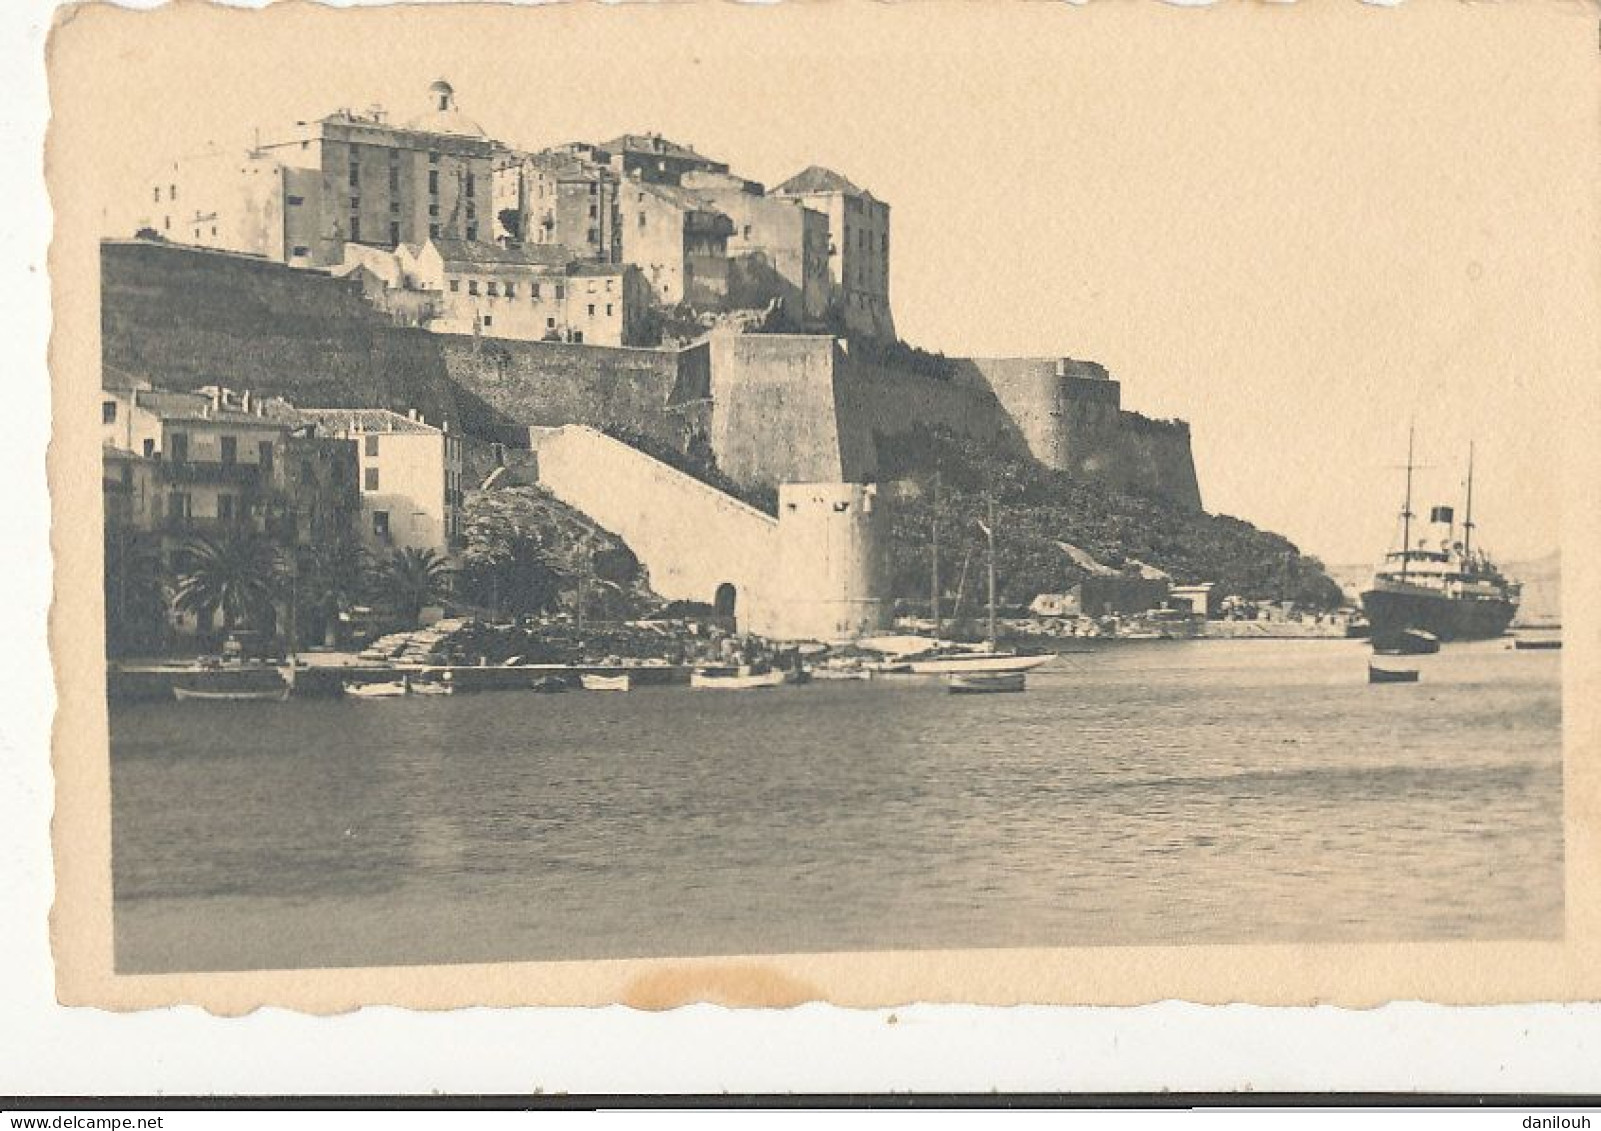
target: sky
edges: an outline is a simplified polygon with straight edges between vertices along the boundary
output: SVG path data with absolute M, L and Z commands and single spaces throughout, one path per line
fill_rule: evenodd
M 1332 564 L 1376 561 L 1393 536 L 1409 422 L 1418 430 L 1418 506 L 1459 501 L 1469 442 L 1476 443 L 1479 542 L 1501 558 L 1532 558 L 1559 545 L 1561 451 L 1593 415 L 1597 370 L 1594 159 L 1601 140 L 1593 6 L 1581 4 L 1490 6 L 1415 0 L 1399 11 L 1355 4 L 1228 5 L 1206 10 L 1105 0 L 1092 4 L 709 6 L 334 10 L 287 6 L 267 11 L 98 12 L 56 37 L 53 82 L 56 115 L 82 114 L 102 129 L 94 168 L 71 170 L 109 205 L 139 188 L 164 157 L 248 138 L 340 107 L 385 106 L 397 120 L 422 111 L 427 83 L 443 76 L 490 135 L 522 148 L 656 130 L 770 185 L 813 163 L 835 168 L 892 205 L 892 305 L 903 338 L 954 355 L 1046 355 L 1098 360 L 1122 381 L 1125 407 L 1190 420 L 1205 506 L 1280 532 Z

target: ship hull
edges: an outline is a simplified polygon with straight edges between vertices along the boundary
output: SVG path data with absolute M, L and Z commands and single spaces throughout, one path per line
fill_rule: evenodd
M 1376 588 L 1362 594 L 1363 609 L 1371 626 L 1370 636 L 1377 642 L 1411 629 L 1419 629 L 1433 634 L 1443 641 L 1497 638 L 1506 632 L 1516 611 L 1516 605 L 1509 600 L 1493 597 L 1452 597 L 1420 591 Z

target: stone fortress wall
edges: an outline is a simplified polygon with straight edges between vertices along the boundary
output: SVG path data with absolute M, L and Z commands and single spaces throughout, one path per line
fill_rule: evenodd
M 923 428 L 940 427 L 1127 490 L 1165 497 L 1189 508 L 1201 506 L 1186 424 L 1151 420 L 1121 408 L 1120 387 L 1099 366 L 1065 359 L 959 359 L 947 380 L 867 363 L 830 336 L 717 334 L 686 349 L 630 349 L 442 335 L 394 325 L 360 299 L 359 284 L 242 255 L 135 241 L 108 241 L 102 248 L 102 348 L 108 385 L 133 376 L 181 389 L 216 384 L 286 397 L 305 407 L 380 407 L 419 412 L 469 435 L 520 445 L 530 426 L 580 425 L 639 437 L 680 450 L 707 445 L 724 473 L 743 485 L 876 481 L 879 441 Z

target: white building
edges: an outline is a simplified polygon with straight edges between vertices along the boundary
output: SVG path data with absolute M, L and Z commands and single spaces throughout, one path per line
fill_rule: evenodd
M 306 409 L 278 408 L 301 421 L 317 425 L 318 435 L 358 441 L 362 539 L 380 555 L 399 548 L 427 549 L 443 555 L 461 539 L 460 510 L 463 497 L 461 440 L 444 426 L 434 426 L 414 412 L 406 416 L 389 410 L 352 408 Z

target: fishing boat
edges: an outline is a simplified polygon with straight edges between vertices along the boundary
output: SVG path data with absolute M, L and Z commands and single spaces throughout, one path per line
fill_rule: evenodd
M 1375 684 L 1398 683 L 1414 683 L 1419 681 L 1419 671 L 1414 668 L 1395 668 L 1378 665 L 1370 662 L 1368 666 L 1368 675 L 1369 683 Z
M 1022 692 L 1026 688 L 1025 675 L 1021 672 L 993 672 L 985 673 L 956 674 L 948 678 L 948 690 L 952 693 L 964 694 Z
M 781 686 L 786 680 L 786 673 L 780 669 L 756 673 L 743 668 L 734 670 L 705 668 L 692 671 L 689 685 L 695 689 L 732 690 L 749 690 Z
M 286 685 L 278 688 L 264 689 L 204 689 L 175 686 L 172 691 L 177 701 L 227 702 L 251 701 L 284 702 L 289 698 L 292 689 Z
M 1388 553 L 1361 599 L 1376 649 L 1388 649 L 1407 631 L 1421 631 L 1444 641 L 1487 639 L 1504 634 L 1517 611 L 1521 587 L 1504 576 L 1483 550 L 1474 550 L 1472 508 L 1473 459 L 1470 447 L 1466 485 L 1466 511 L 1459 538 L 1452 506 L 1433 506 L 1428 533 L 1414 544 L 1412 500 L 1414 464 L 1412 436 L 1409 432 L 1405 500 L 1401 516 L 1401 541 L 1399 549 Z
M 406 696 L 410 690 L 409 682 L 403 679 L 398 681 L 352 682 L 344 682 L 343 689 L 346 696 L 358 699 L 374 699 Z
M 1379 655 L 1425 655 L 1439 652 L 1441 645 L 1440 639 L 1432 633 L 1418 629 L 1407 629 L 1400 632 L 1371 638 L 1374 652 Z
M 590 691 L 631 691 L 632 682 L 631 675 L 627 673 L 609 676 L 598 674 L 581 674 L 580 681 L 583 689 Z
M 420 695 L 452 695 L 455 689 L 454 685 L 450 680 L 450 673 L 446 672 L 440 679 L 419 679 L 411 682 L 410 689 L 412 693 Z

